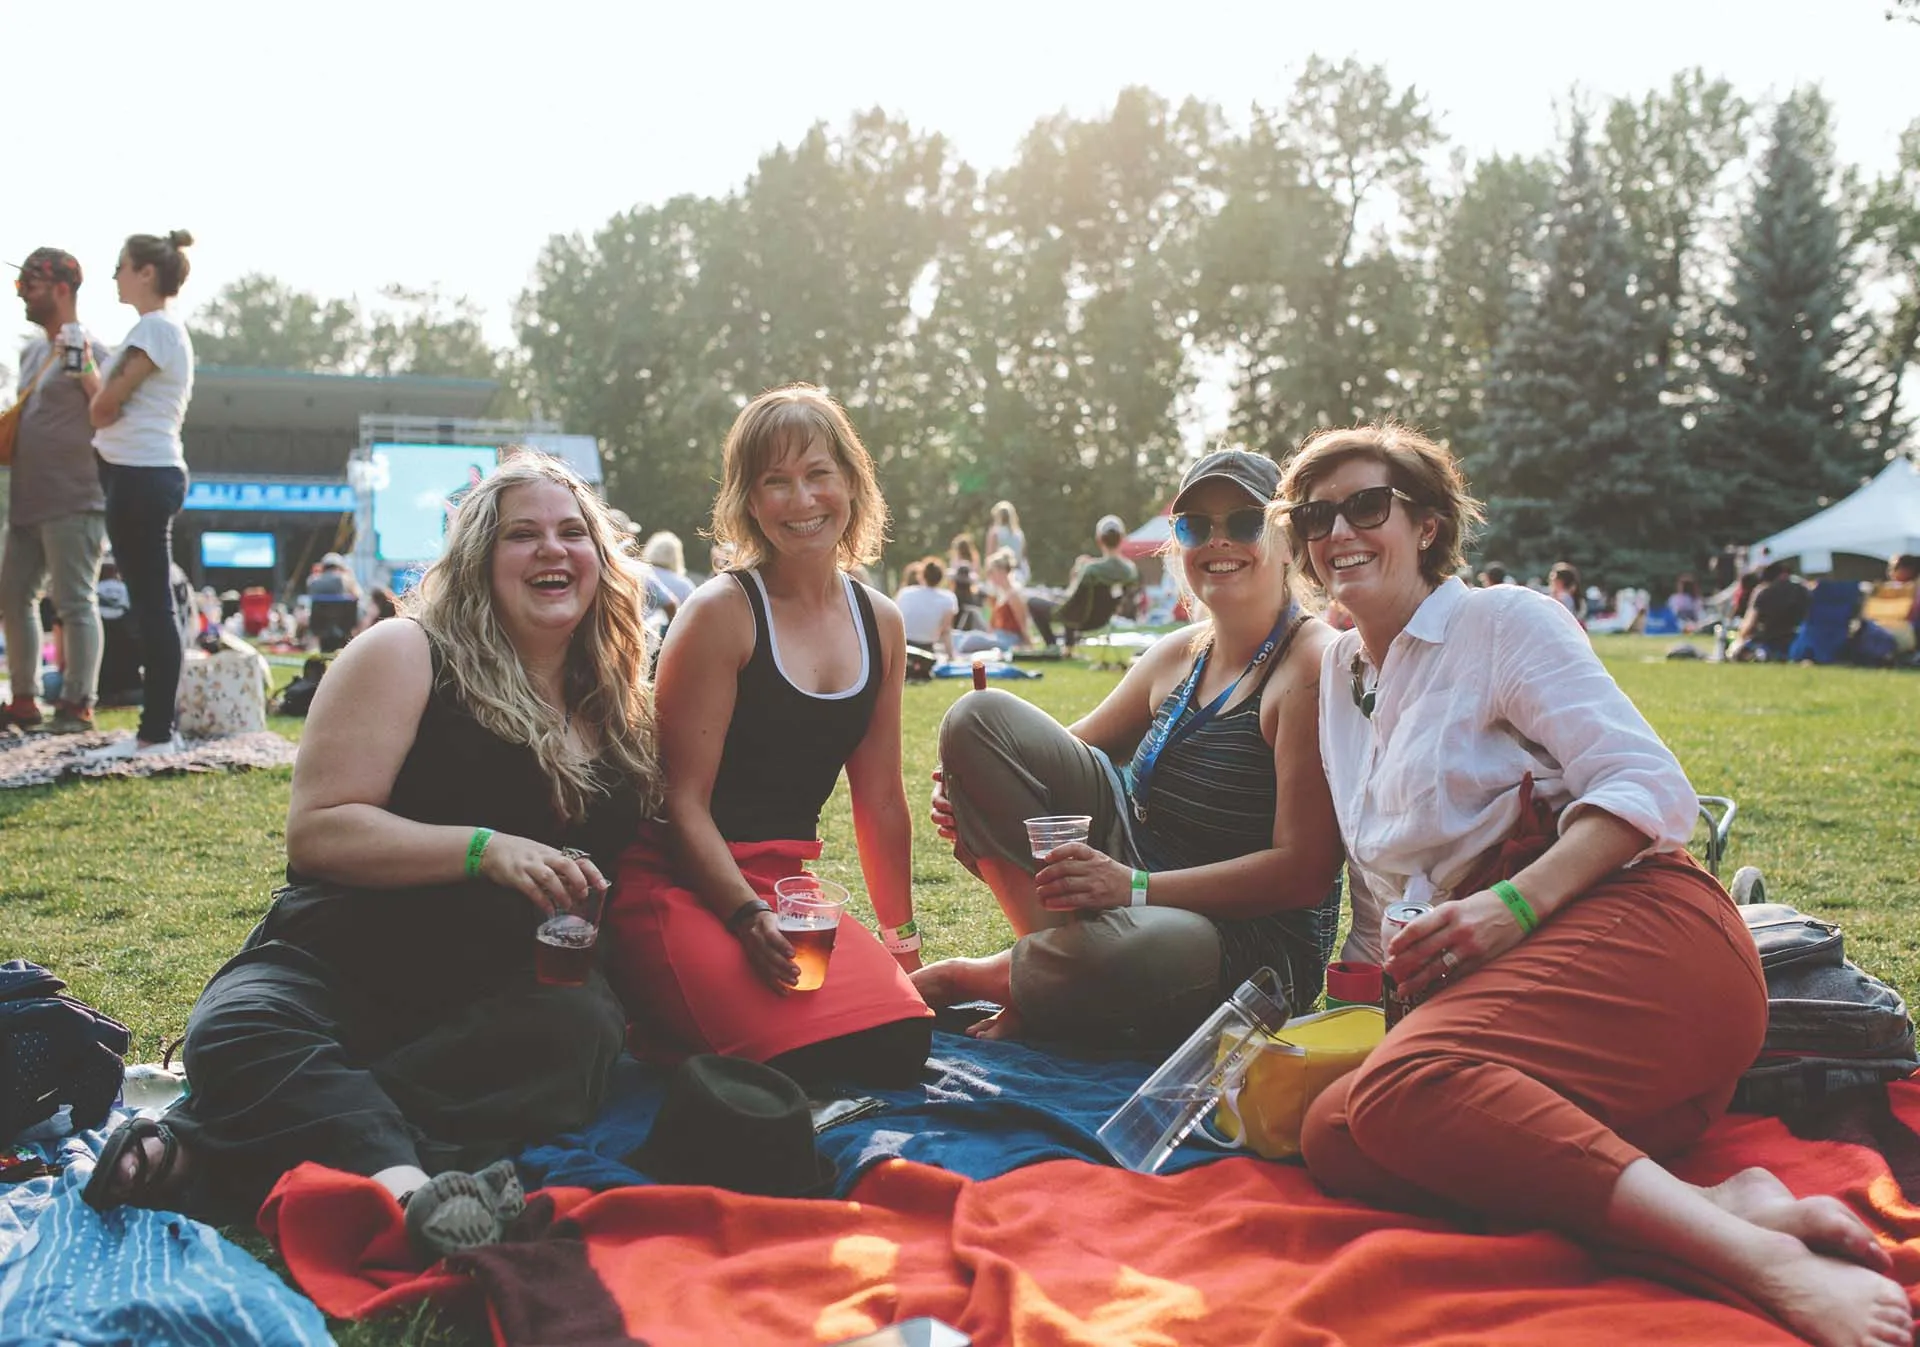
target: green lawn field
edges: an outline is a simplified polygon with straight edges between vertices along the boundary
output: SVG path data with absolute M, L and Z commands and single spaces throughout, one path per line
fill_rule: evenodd
M 1855 669 L 1711 664 L 1661 659 L 1670 639 L 1603 636 L 1596 644 L 1612 672 L 1680 757 L 1698 792 L 1734 797 L 1740 807 L 1723 879 L 1739 864 L 1763 868 L 1771 897 L 1843 923 L 1851 956 L 1913 997 L 1920 989 L 1920 930 L 1909 909 L 1920 900 L 1920 845 L 1912 824 L 1920 790 L 1920 674 Z M 133 1060 L 157 1060 L 163 1043 L 181 1033 L 196 993 L 264 911 L 281 873 L 290 770 L 263 773 L 98 781 L 0 792 L 0 910 L 5 919 L 4 957 L 24 956 L 54 969 L 78 995 L 134 1028 Z M 922 825 L 914 838 L 914 889 L 927 957 L 990 952 L 1010 937 L 989 896 Z M 969 684 L 955 679 L 906 689 L 905 776 L 917 818 L 922 816 L 941 713 Z M 1119 676 L 1070 665 L 1049 667 L 1040 681 L 1001 683 L 1066 721 L 1091 707 Z M 418 1345 L 472 1341 L 461 1328 L 428 1315 L 339 1328 L 342 1343 Z M 823 874 L 862 890 L 843 786 L 824 819 Z M 131 727 L 133 712 L 111 712 L 105 725 Z M 275 721 L 275 728 L 297 738 L 300 721 Z

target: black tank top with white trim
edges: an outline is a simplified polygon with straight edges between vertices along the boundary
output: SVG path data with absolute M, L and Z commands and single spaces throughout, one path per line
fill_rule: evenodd
M 836 693 L 812 694 L 795 687 L 782 670 L 764 584 L 756 570 L 733 573 L 753 612 L 756 639 L 752 656 L 738 674 L 736 699 L 710 801 L 710 812 L 722 836 L 729 842 L 817 839 L 819 816 L 849 758 L 865 736 L 881 686 L 883 659 L 876 617 L 866 589 L 844 574 L 841 578 L 862 644 L 861 672 L 851 687 Z

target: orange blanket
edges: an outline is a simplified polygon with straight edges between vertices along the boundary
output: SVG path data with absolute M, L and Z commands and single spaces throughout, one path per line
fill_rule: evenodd
M 966 1330 L 977 1344 L 1047 1344 L 1051 1347 L 1190 1347 L 1312 1343 L 1616 1344 L 1656 1340 L 1747 1347 L 1796 1339 L 1751 1314 L 1605 1268 L 1578 1246 L 1549 1232 L 1474 1234 L 1439 1221 L 1393 1215 L 1323 1196 L 1300 1168 L 1235 1157 L 1169 1177 L 1150 1178 L 1076 1161 L 1053 1161 L 978 1183 L 898 1160 L 872 1170 L 849 1201 L 781 1201 L 692 1188 L 555 1189 L 535 1200 L 510 1243 L 467 1256 L 424 1276 L 409 1272 L 398 1207 L 370 1182 L 307 1165 L 284 1179 L 260 1217 L 303 1287 L 328 1314 L 357 1318 L 428 1296 L 483 1302 L 499 1343 L 799 1344 L 832 1342 L 902 1318 L 930 1314 Z M 1737 1117 L 1722 1123 L 1675 1167 L 1687 1179 L 1712 1183 L 1747 1165 L 1768 1165 L 1798 1194 L 1837 1193 L 1869 1217 L 1895 1251 L 1900 1280 L 1920 1287 L 1920 1116 L 1920 1084 L 1901 1083 L 1879 1107 L 1858 1100 L 1792 1133 L 1779 1120 Z

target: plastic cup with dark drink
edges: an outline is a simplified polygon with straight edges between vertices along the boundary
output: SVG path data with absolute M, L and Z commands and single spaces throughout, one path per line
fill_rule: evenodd
M 800 969 L 799 979 L 793 986 L 794 991 L 813 991 L 824 984 L 839 923 L 850 895 L 844 887 L 803 873 L 778 880 L 774 887 L 778 928 L 793 950 L 793 956 Z
M 570 907 L 558 909 L 541 923 L 536 934 L 536 978 L 541 984 L 576 987 L 585 984 L 595 964 L 597 936 L 605 889 L 590 883 L 586 897 Z M 588 852 L 567 848 L 562 853 L 574 860 L 588 859 Z

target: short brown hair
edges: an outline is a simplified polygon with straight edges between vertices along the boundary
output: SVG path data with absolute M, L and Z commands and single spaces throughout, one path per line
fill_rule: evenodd
M 888 511 L 876 481 L 873 462 L 840 404 L 817 386 L 797 383 L 763 392 L 739 413 L 723 445 L 723 480 L 714 504 L 709 537 L 731 550 L 730 567 L 746 570 L 764 563 L 773 549 L 747 508 L 753 486 L 762 473 L 790 453 L 824 440 L 850 484 L 850 518 L 837 548 L 842 569 L 877 562 L 887 535 Z
M 1445 579 L 1465 565 L 1465 550 L 1484 518 L 1481 505 L 1470 494 L 1456 458 L 1448 450 L 1412 428 L 1389 421 L 1316 431 L 1285 464 L 1275 512 L 1305 501 L 1311 488 L 1341 463 L 1358 458 L 1386 465 L 1391 484 L 1411 497 L 1422 516 L 1437 521 L 1433 544 L 1418 555 L 1421 572 L 1434 584 Z M 1289 540 L 1303 572 L 1324 589 L 1324 579 L 1316 574 L 1304 539 L 1300 537 L 1289 514 L 1284 514 Z

